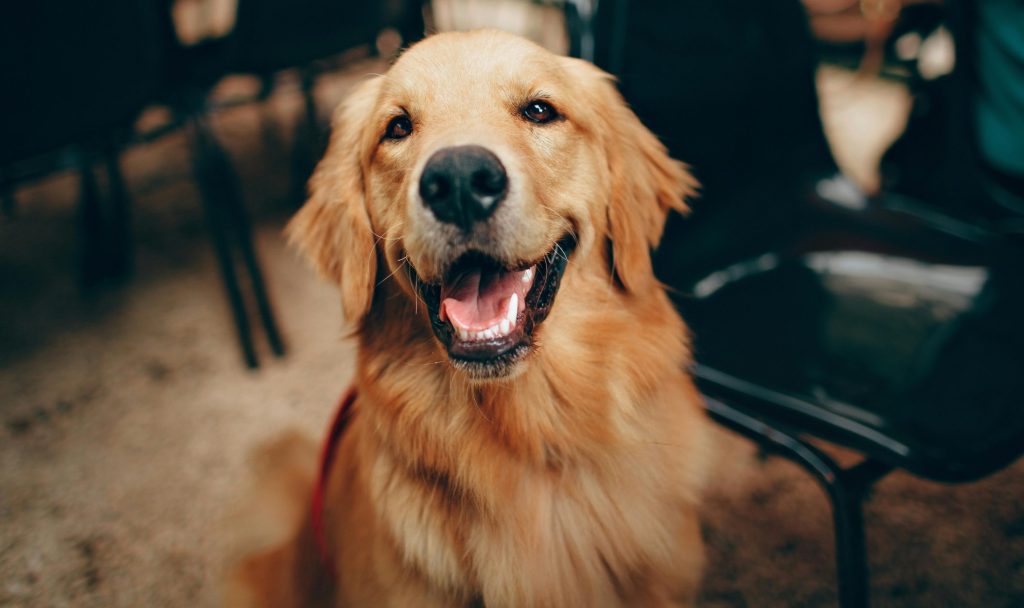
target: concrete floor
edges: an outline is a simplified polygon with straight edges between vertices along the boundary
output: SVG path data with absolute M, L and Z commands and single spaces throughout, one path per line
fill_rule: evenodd
M 287 155 L 264 144 L 260 117 L 268 110 L 285 134 L 300 109 L 294 85 L 272 97 L 269 108 L 246 106 L 216 115 L 215 126 L 240 170 L 256 218 L 258 246 L 290 352 L 280 361 L 265 355 L 260 371 L 244 370 L 205 232 L 182 136 L 174 135 L 127 152 L 123 163 L 135 205 L 137 276 L 127 285 L 86 296 L 77 291 L 74 277 L 76 180 L 72 174 L 56 175 L 19 191 L 19 217 L 0 221 L 0 606 L 54 606 L 115 607 L 215 605 L 221 565 L 232 543 L 225 531 L 237 500 L 251 480 L 253 448 L 291 428 L 319 438 L 352 369 L 353 351 L 345 337 L 335 289 L 320 283 L 283 242 L 280 231 L 290 210 L 285 200 Z M 867 508 L 873 598 L 877 606 L 1024 606 L 1024 462 L 985 481 L 958 487 L 940 486 L 897 473 L 880 483 Z M 707 503 L 705 526 L 711 560 L 700 606 L 831 606 L 835 602 L 830 519 L 825 500 L 813 481 L 784 460 L 758 458 L 753 445 L 720 431 L 720 462 Z M 355 77 L 383 67 L 368 61 L 326 81 L 320 91 L 324 108 L 334 105 Z M 860 159 L 851 174 L 871 176 L 870 160 Z M 834 133 L 849 121 L 840 120 L 828 128 Z M 251 84 L 239 81 L 227 86 L 243 89 Z

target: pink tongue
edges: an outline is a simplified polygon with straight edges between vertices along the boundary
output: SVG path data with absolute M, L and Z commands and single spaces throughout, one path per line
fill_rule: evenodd
M 523 272 L 511 272 L 474 270 L 463 274 L 450 284 L 442 287 L 440 314 L 441 319 L 449 319 L 461 329 L 480 331 L 496 324 L 505 318 L 509 298 L 516 292 L 521 306 L 529 284 L 522 282 Z

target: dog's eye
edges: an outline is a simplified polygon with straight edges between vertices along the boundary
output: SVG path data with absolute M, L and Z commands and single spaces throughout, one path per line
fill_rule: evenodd
M 385 133 L 385 138 L 389 139 L 398 140 L 403 139 L 411 134 L 413 130 L 413 126 L 411 120 L 405 115 L 394 117 L 388 124 Z
M 559 117 L 558 113 L 549 103 L 539 100 L 534 100 L 529 102 L 523 107 L 522 112 L 523 116 L 529 120 L 536 123 L 547 123 Z

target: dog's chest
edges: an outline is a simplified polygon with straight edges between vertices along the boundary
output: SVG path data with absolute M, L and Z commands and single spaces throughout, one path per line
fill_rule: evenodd
M 489 605 L 603 605 L 641 581 L 649 569 L 662 567 L 674 559 L 676 533 L 682 512 L 664 491 L 665 484 L 641 475 L 609 478 L 581 470 L 571 475 L 523 475 L 518 488 L 500 501 L 483 508 L 464 497 L 452 495 L 450 489 L 425 483 L 423 479 L 382 474 L 377 478 L 389 482 L 376 488 L 377 504 L 405 562 L 423 574 L 433 585 L 461 596 L 482 595 Z

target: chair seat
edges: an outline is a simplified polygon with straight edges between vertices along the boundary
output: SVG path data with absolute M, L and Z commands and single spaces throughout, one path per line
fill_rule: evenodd
M 703 391 L 777 427 L 799 435 L 813 435 L 859 451 L 875 459 L 933 480 L 955 482 L 980 478 L 1011 463 L 1024 449 L 1024 267 L 1020 250 L 1006 243 L 969 238 L 903 214 L 885 213 L 887 220 L 897 216 L 900 229 L 871 232 L 855 222 L 838 222 L 827 228 L 807 222 L 812 241 L 787 234 L 787 247 L 706 272 L 679 295 L 677 304 L 693 330 L 697 364 L 693 370 Z M 914 238 L 901 242 L 899 234 L 913 234 Z M 940 247 L 920 248 L 925 241 Z

